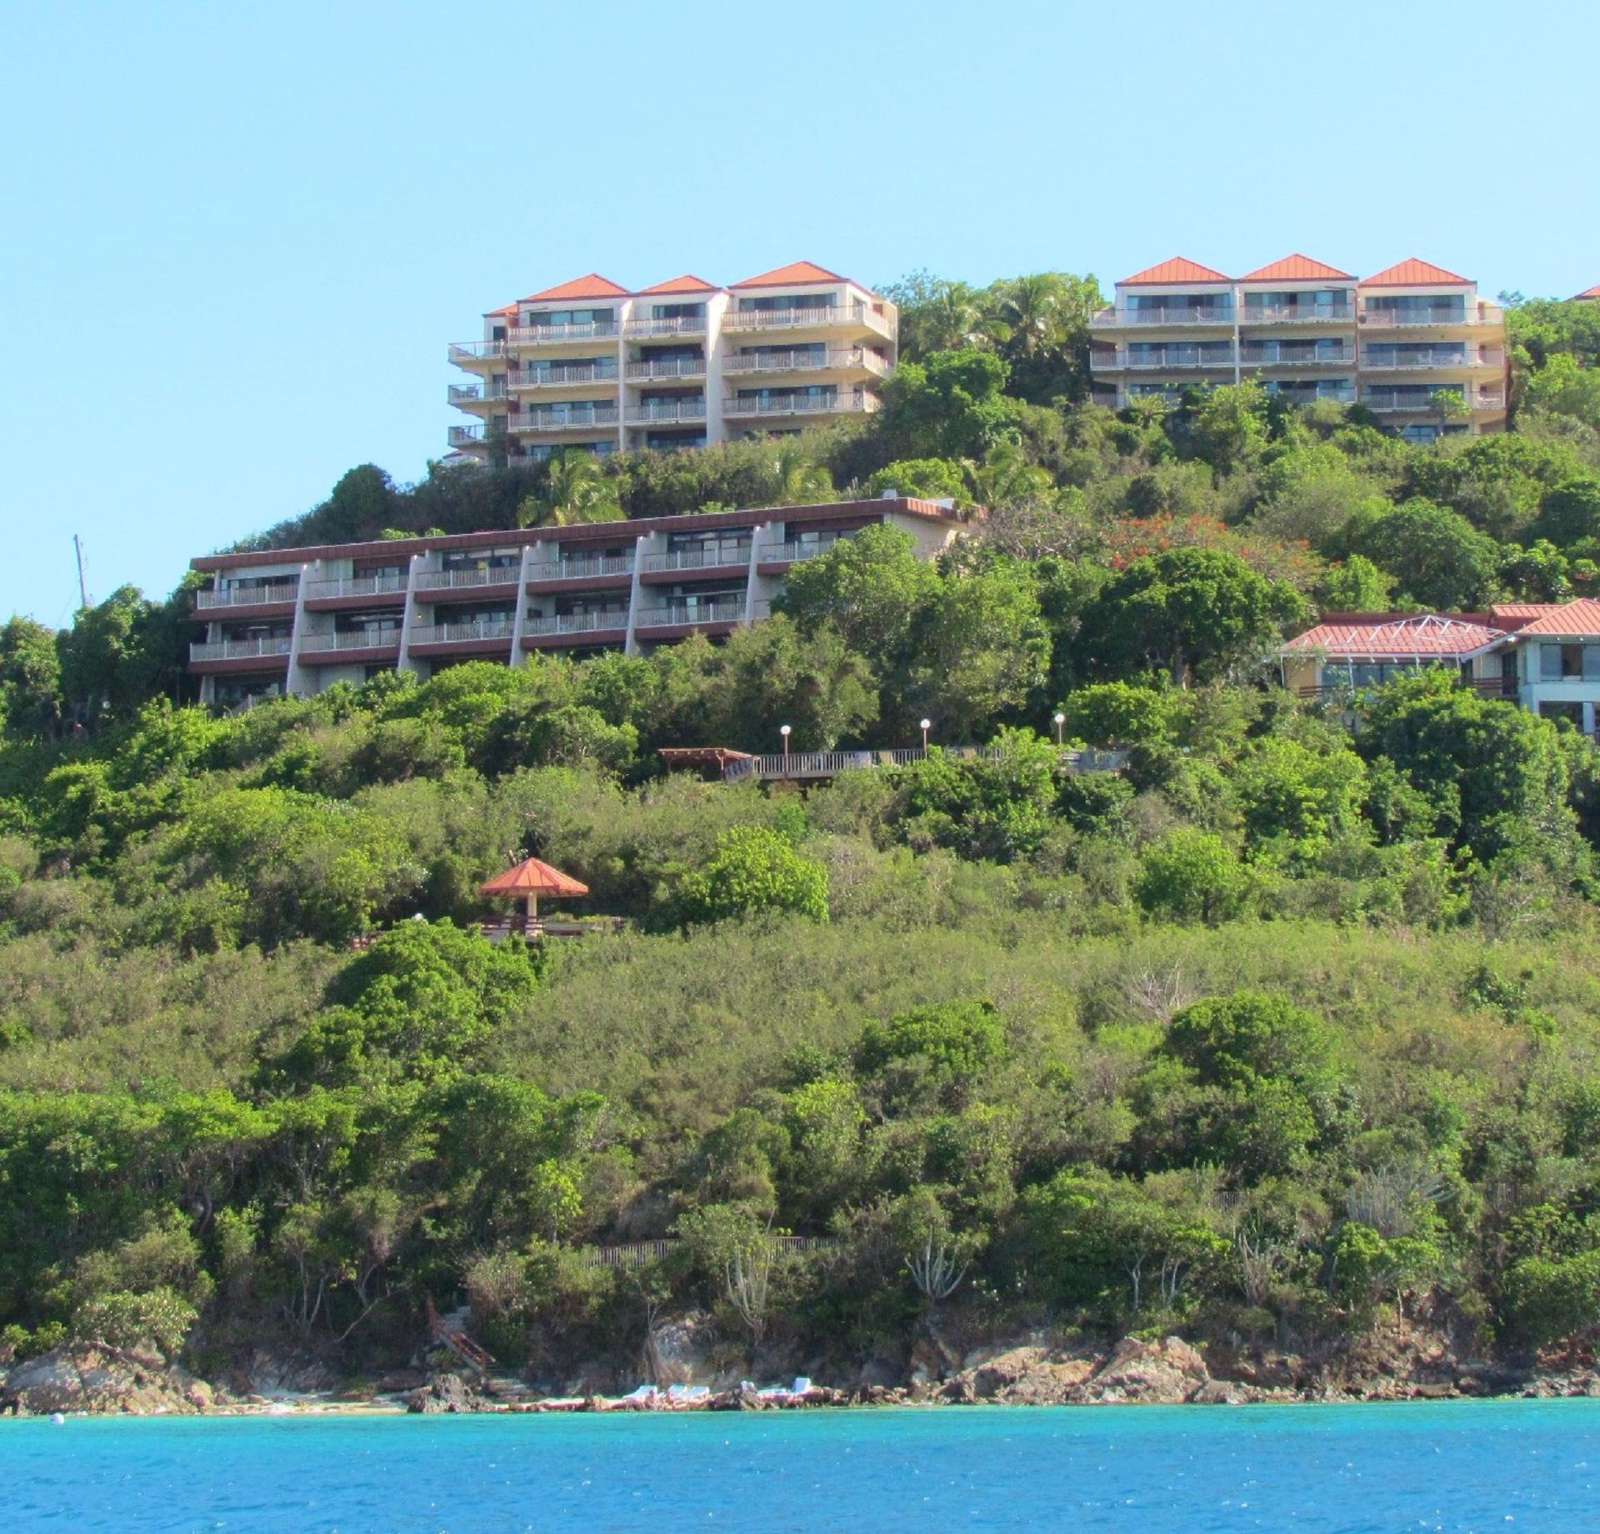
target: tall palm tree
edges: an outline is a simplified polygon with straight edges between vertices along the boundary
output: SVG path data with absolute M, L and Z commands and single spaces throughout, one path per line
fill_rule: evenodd
M 773 460 L 779 503 L 786 505 L 814 504 L 830 499 L 835 492 L 829 470 L 792 446 L 783 446 L 778 449 Z
M 531 494 L 518 507 L 518 526 L 559 526 L 616 521 L 624 518 L 616 480 L 606 474 L 599 459 L 590 452 L 567 450 L 552 456 L 543 495 Z

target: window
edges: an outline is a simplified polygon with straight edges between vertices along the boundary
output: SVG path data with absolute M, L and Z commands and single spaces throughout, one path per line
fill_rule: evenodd
M 811 293 L 807 294 L 769 296 L 751 298 L 740 297 L 739 308 L 741 312 L 776 312 L 814 310 L 826 310 L 836 306 L 836 296 L 826 293 Z
M 1600 649 L 1579 644 L 1555 644 L 1545 643 L 1540 645 L 1540 676 L 1542 681 L 1570 681 L 1583 679 L 1585 675 L 1586 649 Z M 1600 668 L 1596 669 L 1595 675 L 1600 675 Z
M 706 306 L 702 303 L 657 303 L 652 306 L 652 318 L 661 319 L 694 319 L 704 317 Z

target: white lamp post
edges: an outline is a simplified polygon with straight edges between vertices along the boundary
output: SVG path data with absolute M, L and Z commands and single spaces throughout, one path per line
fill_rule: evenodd
M 931 721 L 926 718 L 920 719 L 920 728 L 922 736 L 922 749 L 925 755 L 928 748 L 928 742 L 929 732 L 931 728 Z
M 1057 711 L 1053 717 L 1055 727 L 1058 750 L 1062 747 L 1062 735 L 1065 717 L 1063 712 Z
M 786 769 L 790 752 L 790 744 L 791 726 L 783 723 L 780 727 L 780 734 L 782 738 L 783 752 Z

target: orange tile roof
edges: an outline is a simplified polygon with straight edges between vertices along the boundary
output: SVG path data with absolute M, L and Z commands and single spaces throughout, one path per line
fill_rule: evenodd
M 536 293 L 521 301 L 527 303 L 559 300 L 628 297 L 628 290 L 595 272 Z
M 1502 629 L 1448 614 L 1429 614 L 1399 617 L 1388 614 L 1338 614 L 1286 643 L 1285 652 L 1321 652 L 1333 657 L 1462 657 L 1508 637 Z
M 1592 300 L 1600 299 L 1600 285 L 1596 285 L 1574 296 L 1574 301 Z
M 1353 281 L 1353 274 L 1338 269 L 1298 253 L 1293 253 L 1287 257 L 1246 274 L 1240 281 L 1341 279 Z
M 641 289 L 636 296 L 668 294 L 690 292 L 718 292 L 714 285 L 692 274 L 685 274 L 669 280 Z
M 1210 283 L 1229 283 L 1233 280 L 1220 272 L 1182 257 L 1175 257 L 1144 270 L 1122 280 L 1117 286 L 1178 283 L 1187 284 Z
M 1600 636 L 1600 599 L 1579 599 L 1561 605 L 1519 629 L 1519 636 L 1583 637 L 1587 638 Z
M 501 307 L 487 312 L 487 316 L 512 316 L 517 312 L 518 304 L 514 302 Z
M 1472 285 L 1472 280 L 1458 275 L 1417 258 L 1409 258 L 1360 281 L 1361 287 L 1387 286 Z
M 804 285 L 816 283 L 844 282 L 850 280 L 808 261 L 798 261 L 767 272 L 734 284 L 733 288 Z

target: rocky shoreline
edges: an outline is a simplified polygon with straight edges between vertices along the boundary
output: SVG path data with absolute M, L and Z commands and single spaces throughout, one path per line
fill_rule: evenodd
M 626 1395 L 541 1393 L 517 1378 L 476 1378 L 456 1370 L 407 1369 L 355 1390 L 319 1389 L 230 1390 L 168 1365 L 158 1354 L 90 1347 L 64 1348 L 12 1366 L 0 1378 L 0 1412 L 20 1416 L 74 1415 L 509 1414 L 781 1410 L 888 1406 L 1265 1405 L 1501 1397 L 1600 1397 L 1600 1370 L 1592 1359 L 1553 1365 L 1536 1359 L 1524 1370 L 1482 1360 L 1458 1360 L 1435 1341 L 1410 1339 L 1312 1364 L 1293 1355 L 1267 1352 L 1212 1357 L 1177 1336 L 1153 1341 L 1127 1336 L 1111 1348 L 1038 1336 L 1010 1345 L 977 1349 L 937 1378 L 917 1366 L 905 1383 L 863 1381 L 845 1389 L 796 1379 L 791 1387 L 644 1385 Z

